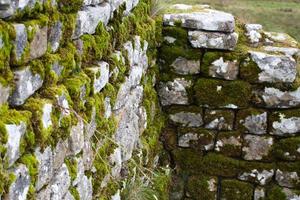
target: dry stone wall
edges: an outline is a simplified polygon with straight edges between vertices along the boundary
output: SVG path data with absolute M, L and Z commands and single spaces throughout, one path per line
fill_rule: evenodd
M 59 200 L 124 199 L 133 192 L 130 188 L 146 186 L 152 189 L 161 188 L 164 182 L 153 185 L 156 179 L 164 180 L 157 168 L 161 148 L 159 137 L 164 120 L 160 112 L 157 96 L 154 88 L 157 69 L 155 64 L 156 52 L 156 23 L 150 16 L 150 1 L 144 0 L 1 0 L 0 4 L 0 153 L 0 198 L 10 200 L 40 199 Z
M 159 50 L 160 81 L 157 86 L 161 104 L 168 115 L 168 124 L 161 136 L 165 146 L 170 154 L 171 165 L 174 169 L 170 194 L 170 199 L 175 200 L 256 200 L 269 199 L 278 200 L 285 199 L 292 200 L 300 199 L 300 141 L 298 136 L 300 132 L 299 113 L 300 90 L 299 83 L 299 44 L 291 37 L 282 33 L 266 32 L 260 24 L 243 24 L 237 20 L 230 14 L 214 10 L 206 6 L 191 6 L 178 4 L 172 7 L 163 17 L 163 36 L 164 40 Z

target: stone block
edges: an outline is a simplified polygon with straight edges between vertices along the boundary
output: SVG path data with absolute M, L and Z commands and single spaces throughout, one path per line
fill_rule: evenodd
M 263 136 L 249 135 L 245 135 L 244 138 L 244 142 L 242 150 L 243 152 L 243 158 L 246 160 L 266 160 L 270 159 L 270 155 L 272 146 L 274 142 L 274 139 L 271 137 Z
M 209 109 L 205 110 L 205 115 L 204 119 L 205 123 L 205 128 L 209 129 L 218 130 L 229 130 L 227 131 L 233 130 L 234 119 L 235 115 L 233 111 L 229 110 L 207 110 Z
M 293 136 L 299 133 L 300 133 L 300 114 L 298 109 L 294 109 L 296 110 L 281 111 L 277 111 L 272 113 L 270 117 L 270 134 L 278 136 Z
M 242 152 L 241 150 L 242 144 L 242 135 L 240 132 L 236 131 L 232 131 L 226 132 L 228 131 L 224 132 L 219 132 L 217 137 L 215 147 L 215 151 L 219 152 L 224 155 L 231 157 L 240 157 Z

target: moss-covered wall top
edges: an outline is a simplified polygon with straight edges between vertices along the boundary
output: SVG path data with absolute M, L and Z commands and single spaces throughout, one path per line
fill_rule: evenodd
M 158 70 L 155 64 L 156 52 L 156 23 L 150 16 L 150 1 L 146 0 L 42 0 L 25 1 L 13 0 L 0 1 L 0 161 L 0 198 L 9 200 L 42 199 L 65 200 L 80 199 L 84 200 L 97 199 L 127 199 L 148 197 L 166 199 L 165 188 L 168 182 L 168 170 L 157 169 L 161 146 L 159 142 L 159 135 L 164 123 L 154 86 Z
M 163 17 L 163 42 L 159 50 L 160 81 L 157 87 L 163 109 L 168 115 L 168 124 L 161 136 L 165 147 L 170 153 L 169 158 L 174 169 L 170 194 L 170 199 L 175 200 L 272 200 L 285 200 L 300 199 L 300 142 L 299 138 L 300 128 L 299 108 L 300 104 L 299 69 L 299 60 L 300 56 L 299 45 L 294 39 L 283 33 L 266 32 L 260 24 L 244 24 L 237 20 L 230 14 L 211 9 L 207 6 L 174 5 Z

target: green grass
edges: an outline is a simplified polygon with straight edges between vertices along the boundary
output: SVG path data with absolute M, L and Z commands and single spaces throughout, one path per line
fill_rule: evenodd
M 217 9 L 226 11 L 234 14 L 238 18 L 244 22 L 249 23 L 259 23 L 263 25 L 265 31 L 284 32 L 289 34 L 293 37 L 300 41 L 300 0 L 160 0 L 160 6 L 167 6 L 171 4 L 179 3 L 190 4 L 208 4 Z

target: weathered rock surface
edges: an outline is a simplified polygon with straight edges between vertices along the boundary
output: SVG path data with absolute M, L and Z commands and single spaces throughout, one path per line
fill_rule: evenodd
M 224 130 L 232 130 L 233 128 L 234 112 L 230 111 L 231 110 L 226 111 L 220 110 L 207 110 L 209 111 L 205 112 L 205 119 L 204 117 L 205 123 L 205 128 L 209 129 Z
M 158 93 L 160 97 L 161 104 L 164 106 L 175 104 L 176 105 L 185 105 L 189 104 L 189 101 L 187 91 L 186 89 L 189 84 L 186 80 L 178 79 L 173 80 L 175 81 L 169 81 L 165 83 L 161 82 L 159 85 Z
M 105 86 L 108 83 L 109 79 L 109 64 L 103 61 L 101 61 L 97 63 L 97 67 L 88 68 L 87 70 L 90 75 L 90 77 L 93 77 L 93 90 L 94 94 L 99 93 Z
M 50 44 L 52 52 L 56 52 L 58 50 L 62 36 L 62 31 L 63 25 L 61 21 L 57 21 L 54 25 L 49 28 L 48 41 Z
M 255 187 L 254 196 L 254 200 L 259 200 L 265 198 L 266 195 L 265 190 L 265 189 L 261 187 L 257 187 L 256 189 Z
M 15 82 L 16 85 L 12 95 L 10 96 L 9 103 L 13 106 L 19 106 L 25 103 L 26 99 L 28 98 L 35 93 L 35 91 L 39 89 L 42 86 L 43 82 L 41 75 L 37 74 L 33 74 L 29 67 L 24 68 L 26 69 L 22 69 L 14 72 L 14 76 Z
M 107 24 L 110 18 L 111 11 L 110 4 L 108 3 L 102 3 L 102 4 L 94 6 L 88 6 L 79 11 L 77 17 L 76 28 L 73 34 L 73 39 L 79 38 L 81 35 L 86 34 L 94 34 L 97 26 L 101 22 L 105 25 Z
M 46 53 L 47 49 L 47 34 L 48 28 L 46 27 L 41 28 L 37 26 L 34 28 L 36 29 L 35 34 L 32 41 L 31 40 L 30 47 L 30 59 L 34 59 L 38 58 L 42 56 Z
M 262 160 L 267 157 L 268 157 L 269 153 L 274 142 L 272 137 L 259 136 L 251 135 L 246 135 L 244 138 L 244 145 L 242 149 L 244 156 L 243 156 L 245 160 Z
M 84 144 L 84 124 L 82 119 L 78 119 L 78 122 L 76 126 L 72 126 L 70 136 L 68 141 L 69 143 L 70 154 L 73 155 L 75 155 L 79 153 L 83 148 Z
M 219 11 L 208 9 L 203 9 L 203 10 L 196 12 L 187 13 L 183 13 L 165 14 L 163 18 L 164 22 L 165 25 L 169 25 L 173 26 L 177 20 L 182 22 L 181 26 L 186 28 L 193 29 L 211 31 L 229 32 L 233 32 L 235 27 L 235 22 L 234 18 L 231 14 Z
M 300 183 L 300 177 L 299 177 L 297 172 L 291 172 L 281 171 L 279 168 L 276 172 L 276 180 L 280 186 L 291 188 L 295 187 L 295 185 Z
M 4 199 L 13 200 L 17 200 L 15 199 L 22 200 L 26 200 L 30 185 L 31 181 L 28 168 L 25 165 L 21 164 L 14 169 L 13 168 L 13 173 L 15 177 L 14 182 L 10 185 L 9 190 L 8 196 Z
M 14 50 L 15 58 L 18 62 L 22 57 L 22 56 L 27 45 L 27 32 L 26 28 L 24 24 L 14 24 L 15 31 L 16 33 L 16 37 L 14 43 Z
M 203 125 L 203 121 L 202 116 L 200 113 L 187 112 L 181 111 L 183 112 L 180 112 L 172 114 L 169 115 L 169 119 L 174 123 L 176 123 L 180 124 L 185 127 L 199 127 Z
M 286 55 L 287 56 L 299 56 L 300 54 L 300 49 L 296 48 L 286 47 L 279 47 L 269 46 L 265 46 L 264 49 L 266 52 L 277 53 L 281 53 Z
M 272 123 L 272 127 L 271 134 L 277 135 L 280 136 L 292 136 L 300 132 L 300 117 L 287 117 L 283 114 L 280 113 L 279 116 L 280 117 L 279 121 L 273 121 Z
M 0 82 L 0 95 L 1 93 L 0 98 L 0 106 L 6 103 L 7 103 L 11 90 L 12 89 L 8 86 L 3 86 Z
M 188 33 L 190 44 L 191 42 L 192 47 L 197 48 L 213 49 L 226 50 L 234 50 L 238 40 L 238 34 L 236 33 L 224 33 L 214 32 L 194 31 L 189 31 Z
M 239 72 L 239 68 L 238 63 L 237 61 L 227 61 L 222 58 L 224 57 L 222 57 L 219 59 L 214 61 L 209 68 L 209 75 L 213 77 L 220 78 L 227 80 L 236 80 Z
M 268 41 L 267 43 L 272 43 L 270 44 L 277 43 L 282 44 L 286 46 L 295 47 L 297 47 L 298 43 L 296 40 L 287 34 L 285 33 L 269 32 L 264 32 L 265 36 L 267 37 Z
M 261 29 L 263 29 L 262 25 L 258 24 L 246 24 L 245 27 L 247 32 L 246 34 L 251 44 L 256 47 L 261 42 L 262 38 L 262 34 L 261 34 L 263 30 Z
M 263 112 L 263 113 L 255 115 L 250 115 L 245 118 L 246 119 L 242 119 L 238 122 L 241 124 L 246 128 L 248 133 L 256 134 L 259 135 L 266 134 L 267 132 L 267 112 Z
M 257 65 L 261 71 L 258 75 L 258 78 L 259 82 L 279 82 L 290 83 L 295 81 L 297 74 L 297 67 L 296 63 L 294 59 L 288 56 L 273 55 L 260 52 L 256 52 L 252 51 L 250 52 L 251 58 Z
M 178 57 L 172 64 L 171 66 L 177 74 L 185 75 L 192 74 L 196 74 L 200 73 L 200 57 L 199 60 L 187 60 L 187 59 L 182 57 Z
M 263 186 L 270 182 L 271 181 L 274 174 L 274 170 L 260 170 L 254 169 L 250 171 L 252 172 L 243 172 L 243 173 L 239 175 L 238 179 L 242 180 L 243 181 L 252 181 L 262 186 Z

